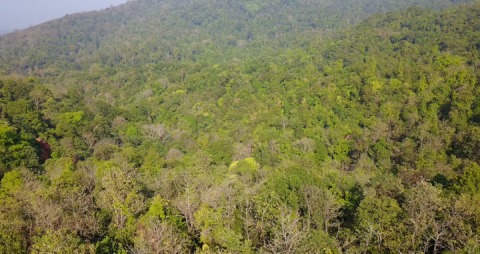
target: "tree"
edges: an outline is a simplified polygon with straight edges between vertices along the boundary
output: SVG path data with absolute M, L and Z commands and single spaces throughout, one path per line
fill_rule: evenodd
M 31 249 L 31 253 L 36 254 L 75 254 L 90 253 L 94 253 L 94 246 L 90 244 L 82 244 L 80 239 L 76 236 L 65 231 L 48 231 L 40 237 L 34 237 L 34 241 Z
M 401 248 L 403 241 L 401 238 L 402 222 L 401 220 L 402 212 L 401 208 L 395 200 L 387 197 L 366 197 L 359 205 L 356 217 L 356 228 L 360 242 L 360 245 L 364 251 L 383 252 L 392 252 Z
M 34 104 L 37 111 L 41 109 L 42 109 L 44 104 L 47 100 L 52 98 L 52 94 L 50 90 L 46 87 L 41 85 L 36 85 L 30 92 L 29 96 L 32 100 Z
M 271 240 L 265 247 L 265 249 L 272 253 L 287 253 L 285 254 L 295 253 L 299 248 L 301 242 L 306 235 L 306 231 L 301 224 L 300 217 L 298 213 L 294 212 L 289 208 L 283 204 L 280 208 L 276 217 L 276 226 L 272 230 L 273 235 Z
M 475 194 L 479 193 L 480 189 L 480 167 L 477 163 L 473 162 L 466 164 L 463 170 L 463 174 L 459 177 L 458 183 L 456 187 L 462 192 L 476 195 Z
M 140 218 L 138 223 L 135 235 L 133 253 L 138 254 L 161 253 L 189 253 L 189 243 L 186 232 L 181 232 L 184 225 L 178 216 L 171 213 L 167 206 L 167 201 L 163 199 L 159 196 L 155 196 L 152 200 L 147 213 Z
M 134 169 L 124 162 L 119 165 L 110 161 L 101 164 L 97 171 L 96 182 L 96 203 L 100 208 L 111 216 L 111 221 L 109 226 L 109 230 L 114 237 L 119 241 L 123 243 L 128 243 L 134 232 L 136 221 L 141 212 L 145 210 L 145 198 L 142 192 L 142 187 L 138 181 L 139 177 Z
M 70 112 L 64 113 L 60 115 L 57 117 L 56 132 L 59 135 L 65 137 L 72 137 L 79 133 L 79 129 L 84 118 L 84 112 L 82 111 L 79 111 L 75 112 Z
M 5 253 L 27 253 L 27 239 L 28 233 L 27 231 L 29 220 L 25 212 L 24 207 L 28 205 L 22 192 L 24 190 L 25 184 L 22 173 L 16 169 L 5 174 L 1 180 L 0 191 L 0 252 Z
M 303 187 L 303 192 L 306 206 L 307 210 L 307 222 L 310 227 L 322 229 L 325 233 L 325 234 L 329 234 L 331 228 L 340 226 L 339 219 L 341 215 L 342 201 L 331 192 L 330 190 L 310 185 L 306 185 L 308 186 Z
M 235 252 L 250 253 L 248 243 L 243 242 L 242 235 L 236 230 L 229 226 L 230 222 L 223 216 L 223 212 L 221 208 L 217 209 L 209 207 L 203 204 L 195 214 L 195 226 L 200 232 L 200 239 L 202 243 L 202 249 L 217 251 L 223 250 Z
M 136 233 L 136 236 L 134 240 L 134 244 L 133 253 L 138 254 L 170 254 L 189 253 L 187 242 L 184 236 L 183 236 L 176 231 L 174 227 L 165 222 L 162 222 L 156 218 L 147 222 L 142 223 Z
M 38 166 L 39 160 L 37 150 L 19 136 L 15 128 L 4 121 L 0 121 L 0 177 L 6 172 L 14 167 L 23 166 L 34 169 Z
M 444 202 L 441 198 L 441 190 L 425 182 L 421 182 L 407 193 L 407 198 L 404 209 L 407 215 L 407 222 L 409 235 L 407 239 L 409 248 L 413 251 L 428 251 L 431 246 L 431 239 L 433 242 L 435 251 L 440 244 L 440 234 L 439 230 L 443 230 L 442 223 L 445 221 L 439 216 L 444 208 Z

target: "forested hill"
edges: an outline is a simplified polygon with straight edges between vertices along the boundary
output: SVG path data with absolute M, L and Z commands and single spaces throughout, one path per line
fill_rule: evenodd
M 173 60 L 193 60 L 214 55 L 218 59 L 223 53 L 233 47 L 244 48 L 269 47 L 296 44 L 291 41 L 303 33 L 319 33 L 354 24 L 375 13 L 404 9 L 413 5 L 427 7 L 442 8 L 454 3 L 471 2 L 471 0 L 406 0 L 402 1 L 388 0 L 344 0 L 340 1 L 320 0 L 239 0 L 208 1 L 176 0 L 140 0 L 129 2 L 118 7 L 101 11 L 71 15 L 22 31 L 0 37 L 0 66 L 4 73 L 17 73 L 43 75 L 58 75 L 63 70 L 88 69 L 94 62 L 104 66 L 135 65 Z
M 480 73 L 480 3 L 460 4 L 411 1 L 205 1 L 164 1 L 138 0 L 104 11 L 73 15 L 19 32 L 0 37 L 0 233 L 0 253 L 428 253 L 480 253 Z

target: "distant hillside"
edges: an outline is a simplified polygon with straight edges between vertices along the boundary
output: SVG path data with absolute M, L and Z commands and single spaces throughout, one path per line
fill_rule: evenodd
M 303 33 L 319 33 L 357 23 L 372 14 L 382 12 L 401 9 L 414 5 L 439 8 L 455 3 L 447 0 L 437 1 L 424 0 L 420 1 L 395 1 L 391 0 L 371 1 L 364 0 L 358 1 L 301 0 L 253 1 L 191 1 L 185 0 L 177 1 L 139 0 L 129 2 L 121 6 L 101 11 L 73 15 L 6 36 L 0 37 L 0 68 L 5 73 L 15 73 L 46 75 L 58 75 L 58 70 L 71 70 L 88 69 L 94 62 L 104 66 L 154 63 L 165 61 L 201 58 L 207 50 L 221 55 L 223 51 L 233 47 L 261 47 L 290 44 L 290 40 Z
M 0 30 L 0 35 L 2 35 L 7 33 L 14 32 L 11 30 Z

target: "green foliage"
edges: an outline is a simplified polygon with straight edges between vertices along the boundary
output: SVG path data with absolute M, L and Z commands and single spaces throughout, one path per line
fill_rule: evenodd
M 0 185 L 0 205 L 2 209 L 0 212 L 0 253 L 26 253 L 26 239 L 22 234 L 24 233 L 22 229 L 25 225 L 24 217 L 22 216 L 21 207 L 23 202 L 20 197 L 25 184 L 22 175 L 19 171 L 14 170 L 5 174 L 2 179 Z
M 231 143 L 227 140 L 217 140 L 219 141 L 214 141 L 210 142 L 206 148 L 206 152 L 207 150 L 211 155 L 214 162 L 218 163 L 227 164 L 231 162 L 232 160 L 233 151 Z
M 195 220 L 200 230 L 200 240 L 202 243 L 202 250 L 228 250 L 238 252 L 249 252 L 249 248 L 248 243 L 244 243 L 241 235 L 233 229 L 229 227 L 226 221 L 222 220 L 222 211 L 210 208 L 206 206 L 202 206 L 195 214 Z
M 37 149 L 30 144 L 19 136 L 16 129 L 5 122 L 0 121 L 0 176 L 9 170 L 15 167 L 22 166 L 34 169 L 38 166 L 39 160 L 37 153 Z
M 229 171 L 230 171 L 240 176 L 245 179 L 254 180 L 258 177 L 258 171 L 260 167 L 260 165 L 253 158 L 249 157 L 244 159 L 240 161 L 234 161 L 229 167 Z
M 374 252 L 387 252 L 401 248 L 402 242 L 398 238 L 401 228 L 399 225 L 402 211 L 395 199 L 387 198 L 366 197 L 360 204 L 358 208 L 357 220 L 358 222 L 357 229 L 362 237 L 360 245 L 367 251 Z
M 480 167 L 477 163 L 473 162 L 468 165 L 463 169 L 463 173 L 459 178 L 458 184 L 457 186 L 460 191 L 474 195 L 480 192 Z
M 166 209 L 165 205 L 167 204 L 165 200 L 158 196 L 155 196 L 152 200 L 149 208 L 147 212 L 144 216 L 146 218 L 156 218 L 163 221 L 164 220 L 166 219 L 166 213 L 165 209 Z
M 74 136 L 78 130 L 80 126 L 82 120 L 84 116 L 84 112 L 80 111 L 78 112 L 70 112 L 64 113 L 58 116 L 57 119 L 56 130 L 58 135 L 63 136 Z
M 141 142 L 141 137 L 140 132 L 137 127 L 131 124 L 129 124 L 126 129 L 125 132 L 125 141 L 131 143 L 135 145 L 139 145 Z
M 316 231 L 309 232 L 307 237 L 304 239 L 298 252 L 301 253 L 319 253 L 317 254 L 323 253 L 334 254 L 341 253 L 337 246 L 335 241 L 332 237 L 321 230 L 314 230 Z
M 480 188 L 480 91 L 478 87 L 480 4 L 453 5 L 472 1 L 349 0 L 341 1 L 305 0 L 175 1 L 137 0 L 104 11 L 72 15 L 29 29 L 0 37 L 0 221 L 0 253 L 267 253 L 474 253 L 478 251 Z
M 33 242 L 31 253 L 40 254 L 54 253 L 55 254 L 65 253 L 68 254 L 93 253 L 93 246 L 88 244 L 82 244 L 80 239 L 75 236 L 70 234 L 67 232 L 53 232 L 49 231 L 41 237 L 34 238 L 34 244 Z
M 30 91 L 32 90 L 33 86 L 33 82 L 19 82 L 12 80 L 7 80 L 7 81 L 3 83 L 2 92 L 3 97 L 9 101 L 15 101 L 27 98 Z
M 20 235 L 15 235 L 9 232 L 5 233 L 7 232 L 0 231 L 0 252 L 3 253 L 19 253 L 17 254 L 27 253 L 24 240 Z
M 100 241 L 97 242 L 95 248 L 95 253 L 102 254 L 112 254 L 110 253 L 119 254 L 124 254 L 129 253 L 123 248 L 122 244 L 114 240 L 107 236 L 105 238 Z
M 391 168 L 391 163 L 390 158 L 391 154 L 388 148 L 387 143 L 385 139 L 378 140 L 370 150 L 370 157 L 377 163 L 377 167 L 386 169 Z

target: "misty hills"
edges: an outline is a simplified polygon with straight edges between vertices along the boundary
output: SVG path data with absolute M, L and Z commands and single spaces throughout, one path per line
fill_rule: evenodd
M 0 30 L 0 35 L 1 35 L 12 32 L 11 30 Z
M 476 253 L 480 248 L 480 154 L 480 57 L 480 4 L 454 1 L 322 1 L 312 0 L 236 1 L 205 0 L 179 1 L 137 0 L 109 10 L 71 15 L 39 26 L 0 37 L 0 253 L 309 253 Z

